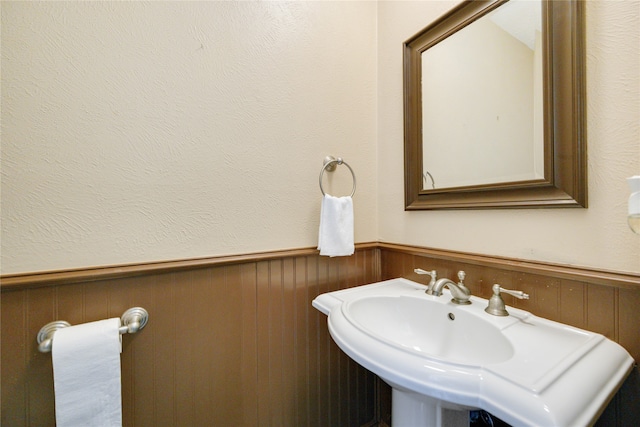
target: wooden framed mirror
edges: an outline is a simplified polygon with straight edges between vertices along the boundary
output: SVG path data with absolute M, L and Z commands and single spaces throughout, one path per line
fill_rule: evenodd
M 533 64 L 539 64 L 538 77 L 534 74 L 533 95 L 517 98 L 512 105 L 501 103 L 515 91 L 506 83 L 509 78 L 497 73 L 510 70 L 517 61 L 502 52 L 485 53 L 477 44 L 484 38 L 467 33 L 473 28 L 480 27 L 494 15 L 519 2 L 531 7 L 532 1 L 506 0 L 470 0 L 462 3 L 415 35 L 404 43 L 405 210 L 518 208 L 587 207 L 587 162 L 585 110 L 585 87 L 584 6 L 581 0 L 554 1 L 539 0 L 539 16 L 538 59 L 533 59 Z M 538 153 L 531 156 L 532 172 L 507 174 L 501 171 L 495 176 L 475 178 L 476 168 L 497 171 L 500 165 L 514 166 L 516 155 L 508 153 L 507 147 L 525 139 L 536 148 L 531 150 Z M 451 57 L 457 66 L 439 73 L 453 80 L 449 84 L 436 79 L 434 58 Z M 535 116 L 533 127 L 516 125 L 511 116 L 526 103 L 526 116 Z M 480 128 L 518 128 L 507 135 L 483 135 Z M 482 64 L 463 62 L 472 57 L 480 57 L 487 67 L 489 74 L 481 75 Z M 451 50 L 450 42 L 457 39 L 470 53 Z M 498 148 L 494 153 L 480 144 L 481 139 Z M 439 167 L 437 175 L 424 166 L 432 160 L 431 168 Z M 502 95 L 490 88 L 495 87 L 506 89 Z M 488 107 L 501 102 L 495 111 Z M 462 172 L 471 171 L 470 177 L 466 178 Z M 500 43 L 484 41 L 486 46 Z M 471 104 L 472 99 L 480 100 L 478 104 Z M 440 156 L 444 152 L 454 153 L 448 156 Z M 511 23 L 517 18 L 507 18 Z M 447 117 L 446 109 L 452 110 Z

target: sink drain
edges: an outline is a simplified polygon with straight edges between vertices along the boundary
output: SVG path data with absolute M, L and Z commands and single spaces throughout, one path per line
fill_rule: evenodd
M 453 321 L 454 319 L 455 321 L 455 315 L 452 313 L 448 313 L 448 318 Z

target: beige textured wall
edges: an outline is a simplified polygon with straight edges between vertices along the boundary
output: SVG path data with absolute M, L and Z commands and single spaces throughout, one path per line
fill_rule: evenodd
M 318 172 L 325 154 L 341 155 L 354 167 L 359 181 L 355 200 L 357 241 L 385 241 L 640 273 L 640 237 L 629 232 L 626 223 L 627 176 L 640 173 L 640 106 L 639 3 L 635 1 L 594 1 L 587 1 L 587 45 L 589 177 L 590 209 L 403 212 L 402 42 L 455 5 L 456 1 L 306 2 L 2 2 L 2 274 L 240 253 L 316 245 L 319 208 Z M 343 170 L 328 189 L 337 195 L 351 185 Z
M 640 172 L 640 3 L 636 1 L 586 1 L 587 51 L 587 125 L 588 137 L 589 209 L 575 209 L 448 211 L 405 212 L 399 207 L 403 206 L 403 156 L 401 43 L 457 3 L 453 1 L 387 1 L 379 3 L 378 54 L 379 119 L 378 123 L 379 189 L 379 236 L 382 241 L 393 242 L 621 271 L 640 272 L 640 237 L 630 232 L 626 222 L 626 202 L 629 195 L 625 178 Z
M 325 155 L 341 156 L 353 167 L 359 181 L 355 199 L 356 241 L 376 241 L 376 4 L 372 2 L 2 2 L 2 274 L 254 252 L 316 245 L 321 195 L 317 180 Z M 344 166 L 325 182 L 327 193 L 342 195 L 351 192 L 351 177 Z

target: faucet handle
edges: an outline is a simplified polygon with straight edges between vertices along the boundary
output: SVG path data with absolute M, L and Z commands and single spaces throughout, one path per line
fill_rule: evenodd
M 494 284 L 492 290 L 493 288 L 494 295 L 497 293 L 505 293 L 513 296 L 519 299 L 529 299 L 529 295 L 525 293 L 522 291 L 518 291 L 510 290 L 503 288 L 498 284 Z
M 437 274 L 436 270 L 427 271 L 419 268 L 417 268 L 413 270 L 416 274 L 423 275 L 430 275 L 431 279 L 428 285 L 426 292 L 429 292 L 433 287 L 435 283 L 437 278 Z
M 416 274 L 423 275 L 429 275 L 433 278 L 434 278 L 438 275 L 437 274 L 436 270 L 427 271 L 419 268 L 415 268 L 414 271 Z
M 419 268 L 415 268 L 417 269 L 414 269 L 414 272 L 419 275 L 428 275 L 432 276 L 430 281 L 429 286 L 432 286 L 435 282 L 437 278 L 437 274 L 436 270 L 427 271 Z
M 489 300 L 488 305 L 484 310 L 488 313 L 497 316 L 508 316 L 509 314 L 506 309 L 504 301 L 499 293 L 506 293 L 520 299 L 529 299 L 529 295 L 522 291 L 518 291 L 510 290 L 503 288 L 498 284 L 494 284 L 492 288 L 493 294 Z
M 461 270 L 460 270 L 457 274 L 459 281 L 460 284 L 463 284 L 464 278 L 465 280 L 466 275 L 465 271 Z

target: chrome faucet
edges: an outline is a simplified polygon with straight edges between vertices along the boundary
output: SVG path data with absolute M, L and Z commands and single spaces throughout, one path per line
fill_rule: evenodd
M 456 283 L 447 278 L 438 279 L 434 284 L 427 289 L 426 293 L 435 296 L 441 296 L 443 287 L 447 287 L 450 291 L 453 297 L 451 301 L 456 304 L 465 305 L 471 304 L 470 298 L 471 294 L 470 290 L 464 285 L 463 281 L 466 275 L 462 270 L 458 272 L 459 283 Z

